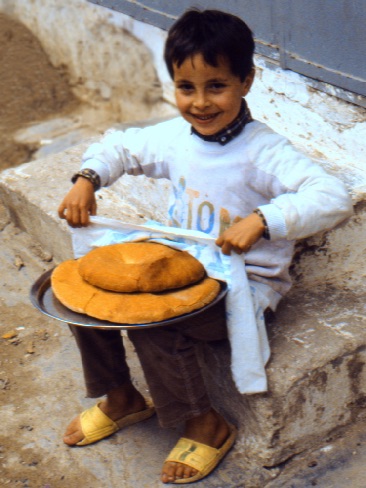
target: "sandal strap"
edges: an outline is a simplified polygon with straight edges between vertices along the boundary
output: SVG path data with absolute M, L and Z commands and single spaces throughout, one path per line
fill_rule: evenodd
M 119 429 L 118 425 L 111 419 L 105 414 L 102 411 L 99 407 L 100 402 L 98 404 L 82 412 L 80 418 L 81 426 L 84 436 L 83 442 L 84 441 L 89 444 L 108 436 L 118 431 Z
M 180 438 L 175 446 L 167 457 L 166 462 L 175 462 L 187 465 L 192 468 L 200 472 L 204 471 L 211 465 L 215 465 L 217 458 L 220 457 L 220 451 L 217 449 L 195 441 L 185 438 Z

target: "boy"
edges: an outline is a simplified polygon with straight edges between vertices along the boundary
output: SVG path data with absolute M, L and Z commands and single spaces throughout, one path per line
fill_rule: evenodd
M 240 18 L 222 12 L 189 10 L 170 28 L 165 49 L 165 60 L 175 86 L 176 103 L 182 117 L 151 127 L 112 133 L 86 151 L 81 171 L 73 179 L 75 184 L 60 205 L 59 214 L 73 227 L 86 226 L 96 211 L 95 191 L 101 186 L 110 185 L 124 173 L 170 179 L 173 186 L 169 211 L 170 225 L 203 231 L 217 238 L 216 242 L 224 254 L 244 253 L 247 273 L 265 308 L 275 309 L 280 299 L 290 287 L 289 269 L 295 240 L 332 227 L 352 213 L 350 198 L 342 184 L 294 150 L 286 140 L 252 118 L 244 100 L 254 80 L 254 43 L 251 31 Z M 165 428 L 185 421 L 185 434 L 164 463 L 161 479 L 164 483 L 186 483 L 198 480 L 209 474 L 233 444 L 237 430 L 211 407 L 197 360 L 197 349 L 202 342 L 227 338 L 224 304 L 220 303 L 204 313 L 173 326 L 129 332 L 144 371 L 160 423 Z M 113 433 L 121 427 L 147 418 L 153 411 L 131 383 L 119 332 L 80 328 L 72 328 L 81 351 L 88 394 L 91 398 L 106 395 L 106 399 L 74 420 L 67 429 L 63 442 L 70 445 L 91 443 Z

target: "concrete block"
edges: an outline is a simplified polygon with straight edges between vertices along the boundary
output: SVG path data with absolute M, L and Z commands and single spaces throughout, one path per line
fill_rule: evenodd
M 235 388 L 230 373 L 230 352 L 227 343 L 207 346 L 203 362 L 206 380 L 214 405 L 241 427 L 235 452 L 249 463 L 265 466 L 274 466 L 296 454 L 323 441 L 340 427 L 355 421 L 362 414 L 366 401 L 366 374 L 364 366 L 366 359 L 366 315 L 360 285 L 361 270 L 353 286 L 351 278 L 344 287 L 342 280 L 332 284 L 332 272 L 322 283 L 321 268 L 317 269 L 316 284 L 301 278 L 307 269 L 302 264 L 301 271 L 296 276 L 297 281 L 293 290 L 280 306 L 274 320 L 268 325 L 273 355 L 268 365 L 269 393 L 250 396 L 240 395 Z M 57 209 L 63 197 L 71 186 L 70 177 L 79 167 L 81 154 L 94 138 L 60 153 L 4 171 L 0 176 L 0 197 L 15 224 L 25 230 L 40 243 L 43 249 L 53 255 L 56 263 L 72 257 L 70 230 L 65 222 L 58 218 Z M 169 182 L 149 180 L 143 177 L 123 177 L 116 185 L 98 192 L 98 214 L 128 222 L 141 223 L 150 217 L 164 222 Z M 330 263 L 337 259 L 339 274 L 345 273 L 347 262 L 343 257 L 351 252 L 349 241 L 341 238 L 339 232 L 344 236 L 352 227 L 362 236 L 364 215 L 361 207 L 358 214 L 341 228 L 327 234 L 327 258 Z M 309 249 L 305 245 L 306 260 L 311 260 Z
M 80 166 L 81 157 L 87 146 L 91 144 L 95 139 L 91 138 L 86 141 L 63 152 L 56 154 L 3 171 L 0 176 L 0 197 L 3 203 L 8 210 L 14 223 L 33 237 L 59 262 L 72 257 L 71 235 L 70 230 L 65 221 L 58 218 L 57 210 L 62 200 L 72 185 L 70 179 Z M 149 179 L 143 176 L 139 177 L 130 177 L 126 175 L 110 188 L 104 188 L 97 192 L 98 215 L 116 219 L 129 223 L 140 223 L 153 218 L 160 221 L 165 220 L 169 182 Z
M 366 387 L 366 318 L 364 301 L 361 296 L 330 288 L 322 290 L 307 291 L 300 287 L 295 287 L 281 304 L 275 316 L 268 325 L 272 354 L 267 369 L 269 384 L 269 393 L 243 396 L 237 393 L 230 375 L 230 352 L 227 344 L 208 346 L 203 366 L 212 401 L 225 415 L 237 422 L 240 427 L 240 442 L 236 449 L 250 461 L 265 466 L 274 466 L 300 452 L 323 442 L 339 428 L 353 422 L 364 414 Z

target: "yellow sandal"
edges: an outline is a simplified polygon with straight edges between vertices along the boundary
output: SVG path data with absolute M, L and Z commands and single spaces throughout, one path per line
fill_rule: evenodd
M 181 478 L 169 483 L 182 484 L 194 482 L 202 479 L 212 472 L 233 446 L 237 436 L 237 428 L 229 424 L 230 430 L 230 434 L 221 447 L 217 449 L 201 443 L 185 438 L 180 438 L 175 446 L 169 454 L 165 461 L 166 462 L 175 462 L 186 465 L 198 471 L 198 473 L 192 477 L 188 478 Z
M 155 413 L 155 409 L 151 401 L 147 399 L 146 402 L 146 409 L 142 410 L 142 411 L 127 415 L 115 421 L 111 419 L 99 409 L 100 402 L 96 405 L 82 412 L 80 416 L 80 420 L 82 431 L 84 435 L 84 439 L 77 443 L 76 446 L 83 446 L 91 444 L 111 435 L 123 428 L 145 420 L 151 417 Z

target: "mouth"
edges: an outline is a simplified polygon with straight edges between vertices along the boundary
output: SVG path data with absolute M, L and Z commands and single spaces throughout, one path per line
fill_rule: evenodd
M 215 119 L 218 115 L 218 113 L 213 114 L 209 114 L 203 115 L 195 114 L 191 113 L 190 115 L 198 122 L 205 123 L 209 122 Z

